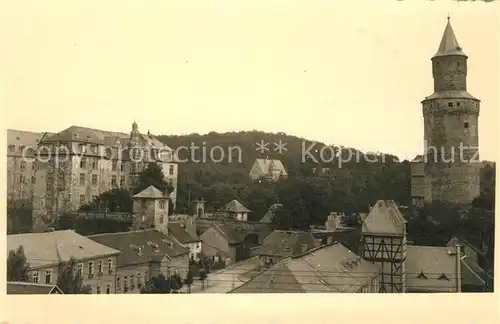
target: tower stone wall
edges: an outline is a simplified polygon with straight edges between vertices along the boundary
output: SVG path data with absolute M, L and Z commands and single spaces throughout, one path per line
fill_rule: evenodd
M 412 192 L 421 192 L 422 199 L 418 199 L 412 196 L 415 201 L 432 201 L 438 200 L 456 203 L 469 203 L 480 194 L 480 172 L 478 124 L 479 120 L 480 101 L 467 92 L 467 57 L 459 46 L 449 20 L 439 48 L 432 60 L 432 72 L 434 80 L 434 93 L 422 100 L 422 109 L 424 120 L 424 153 L 421 161 L 424 171 L 424 175 L 413 172 L 412 177 Z

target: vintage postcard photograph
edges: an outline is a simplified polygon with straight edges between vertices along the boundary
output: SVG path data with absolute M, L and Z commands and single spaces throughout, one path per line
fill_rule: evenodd
M 1 74 L 2 138 L 5 144 L 4 177 L 5 216 L 4 279 L 6 308 L 0 317 L 6 323 L 36 323 L 66 318 L 74 322 L 245 322 L 258 315 L 272 322 L 331 322 L 333 314 L 347 310 L 365 318 L 350 323 L 384 322 L 382 306 L 390 302 L 401 318 L 420 315 L 439 323 L 469 309 L 469 314 L 452 321 L 472 323 L 472 316 L 485 316 L 479 323 L 494 323 L 494 298 L 496 165 L 498 146 L 500 4 L 496 1 L 367 1 L 363 0 L 341 1 L 47 1 L 4 1 L 1 5 Z M 52 297 L 37 295 L 79 295 Z M 393 303 L 407 303 L 399 309 Z M 334 322 L 350 321 L 347 316 Z

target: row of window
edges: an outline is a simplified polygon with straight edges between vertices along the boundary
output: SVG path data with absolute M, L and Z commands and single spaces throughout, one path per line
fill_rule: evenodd
M 120 293 L 123 289 L 123 292 L 134 291 L 135 287 L 139 290 L 140 290 L 147 280 L 148 273 L 146 270 L 143 277 L 139 271 L 136 275 L 137 276 L 132 275 L 123 277 L 123 288 L 122 285 L 122 281 L 120 277 L 117 277 L 116 282 L 116 291 Z
M 20 160 L 20 170 L 23 171 L 26 169 L 26 161 L 22 160 L 21 162 Z M 34 161 L 32 164 L 32 170 L 35 170 L 36 163 Z
M 32 281 L 33 283 L 37 283 L 52 284 L 52 270 L 49 269 L 44 271 L 45 277 L 44 281 L 42 282 L 40 282 L 40 271 L 34 271 L 32 274 Z
M 94 271 L 94 262 L 90 260 L 87 264 L 87 266 L 88 270 L 87 275 L 89 279 L 94 277 L 96 274 L 99 276 L 104 274 L 103 269 L 103 261 L 98 261 L 97 264 L 97 272 Z M 84 267 L 83 263 L 79 263 L 77 266 L 77 275 L 78 275 L 83 278 L 84 276 Z M 113 272 L 113 263 L 111 257 L 107 262 L 107 268 L 106 270 L 109 275 Z
M 109 283 L 108 282 L 105 286 L 105 294 L 110 294 L 111 292 L 111 284 Z M 101 286 L 99 283 L 95 288 L 95 293 L 97 294 L 101 294 Z M 94 292 L 93 290 L 92 293 Z
M 80 173 L 79 178 L 79 184 L 83 186 L 84 185 L 86 185 L 86 174 L 84 173 Z M 98 183 L 98 175 L 96 174 L 92 174 L 91 177 L 91 184 L 93 185 L 97 185 Z M 116 175 L 112 175 L 111 180 L 111 185 L 115 187 L 116 185 L 117 187 L 117 177 Z M 120 179 L 120 185 L 121 187 L 125 186 L 125 176 L 121 176 Z
M 12 145 L 8 145 L 8 152 L 12 153 L 16 152 L 16 145 L 10 144 Z M 18 148 L 18 152 L 21 153 L 23 153 L 26 147 L 27 146 L 19 146 Z M 35 152 L 36 151 L 32 148 L 28 148 L 27 152 L 25 153 L 29 153 L 34 154 Z
M 19 183 L 23 184 L 26 183 L 26 176 L 22 175 L 19 175 Z M 36 181 L 36 178 L 37 177 L 33 176 L 31 178 L 31 182 L 33 185 Z

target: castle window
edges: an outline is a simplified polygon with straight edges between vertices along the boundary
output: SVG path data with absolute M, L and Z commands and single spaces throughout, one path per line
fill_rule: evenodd
M 469 128 L 469 122 L 464 122 L 464 128 L 467 129 Z
M 458 107 L 460 107 L 460 102 L 457 102 L 456 105 Z
M 452 102 L 448 102 L 448 107 L 453 107 L 453 103 Z
M 92 185 L 97 185 L 98 179 L 98 178 L 97 174 L 93 174 L 92 177 Z
M 34 273 L 33 271 L 32 278 L 33 283 L 38 283 L 39 281 L 39 271 L 35 271 Z
M 117 180 L 116 175 L 112 175 L 111 184 L 114 188 L 117 184 Z
M 163 200 L 159 202 L 159 205 L 160 209 L 164 209 L 165 207 L 165 200 L 164 202 Z
M 169 175 L 173 175 L 174 173 L 174 166 L 173 165 L 169 165 Z
M 85 185 L 85 174 L 83 173 L 81 173 L 79 177 L 79 181 L 80 185 Z
M 20 165 L 20 169 L 23 170 L 25 170 L 26 166 L 26 161 L 21 161 Z
M 84 205 L 86 202 L 86 196 L 84 195 L 80 195 L 79 200 L 80 198 L 80 205 Z
M 80 168 L 84 168 L 86 167 L 86 163 L 85 158 L 82 157 L 80 161 Z
M 122 176 L 120 178 L 120 187 L 124 187 L 125 185 L 125 178 L 126 177 Z
M 8 149 L 10 153 L 11 152 L 14 152 L 15 150 L 15 145 L 9 145 Z
M 112 162 L 112 171 L 116 171 L 117 169 L 117 162 L 118 161 L 114 160 Z
M 93 160 L 92 163 L 92 169 L 96 170 L 98 165 L 98 164 L 97 160 Z

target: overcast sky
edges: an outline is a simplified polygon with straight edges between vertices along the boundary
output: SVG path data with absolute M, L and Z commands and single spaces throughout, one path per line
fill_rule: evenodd
M 401 158 L 411 158 L 423 150 L 423 122 L 421 100 L 432 93 L 431 57 L 437 50 L 449 13 L 458 41 L 469 58 L 468 91 L 482 100 L 479 131 L 481 159 L 495 160 L 498 146 L 499 68 L 499 2 L 411 1 L 380 0 L 376 1 L 274 1 L 270 0 L 184 1 L 151 0 L 147 1 L 17 1 L 4 2 L 1 42 L 3 128 L 56 132 L 73 125 L 116 131 L 130 132 L 132 121 L 138 122 L 140 131 L 158 134 L 176 134 L 255 130 L 286 133 L 332 144 L 354 147 L 366 151 L 379 151 L 396 154 Z

